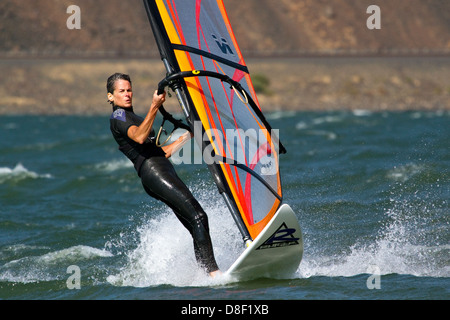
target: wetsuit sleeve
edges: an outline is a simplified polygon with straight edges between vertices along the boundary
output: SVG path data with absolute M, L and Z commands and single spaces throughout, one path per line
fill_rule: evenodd
M 118 109 L 114 111 L 114 112 L 111 116 L 112 123 L 114 124 L 114 128 L 116 132 L 124 137 L 128 137 L 128 129 L 133 125 L 137 125 L 132 121 L 131 121 L 130 117 L 127 117 L 125 111 L 121 109 Z

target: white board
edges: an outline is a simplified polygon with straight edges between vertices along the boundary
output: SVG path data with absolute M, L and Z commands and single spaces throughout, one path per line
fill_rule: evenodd
M 300 226 L 294 213 L 289 205 L 283 204 L 279 209 L 269 223 L 252 243 L 230 267 L 225 274 L 237 280 L 249 280 L 259 278 L 289 278 L 295 273 L 301 261 L 303 252 L 303 241 Z

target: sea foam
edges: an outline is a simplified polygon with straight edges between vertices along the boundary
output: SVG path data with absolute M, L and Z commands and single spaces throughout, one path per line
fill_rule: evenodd
M 19 162 L 13 169 L 6 167 L 0 167 L 0 184 L 9 181 L 17 182 L 26 179 L 37 179 L 41 178 L 50 179 L 54 177 L 50 174 L 41 174 L 31 171 L 26 168 Z

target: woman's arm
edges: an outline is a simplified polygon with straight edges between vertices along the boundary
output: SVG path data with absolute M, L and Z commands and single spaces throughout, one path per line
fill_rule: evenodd
M 153 124 L 157 114 L 159 107 L 164 103 L 165 99 L 165 92 L 158 96 L 157 91 L 155 91 L 153 96 L 153 100 L 148 112 L 146 116 L 140 126 L 132 126 L 128 129 L 127 136 L 139 144 L 143 144 L 147 139 L 151 132 Z
M 190 132 L 187 132 L 181 136 L 175 141 L 169 145 L 161 147 L 166 154 L 166 158 L 169 158 L 181 148 L 186 142 L 190 140 L 193 136 Z

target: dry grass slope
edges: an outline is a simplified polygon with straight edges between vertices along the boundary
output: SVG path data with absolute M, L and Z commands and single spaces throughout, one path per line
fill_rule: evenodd
M 274 54 L 295 55 L 304 52 L 362 51 L 366 50 L 378 52 L 397 50 L 450 50 L 450 0 L 379 0 L 375 3 L 381 8 L 382 30 L 368 30 L 366 24 L 367 14 L 365 9 L 375 1 L 366 0 L 224 0 L 229 16 L 242 49 L 246 55 L 270 56 Z M 119 57 L 131 54 L 157 54 L 155 46 L 143 5 L 141 0 L 80 0 L 74 1 L 64 0 L 1 0 L 0 5 L 0 54 L 13 54 L 98 55 L 108 53 Z M 75 31 L 66 29 L 67 7 L 72 4 L 77 4 L 81 9 L 82 29 Z

